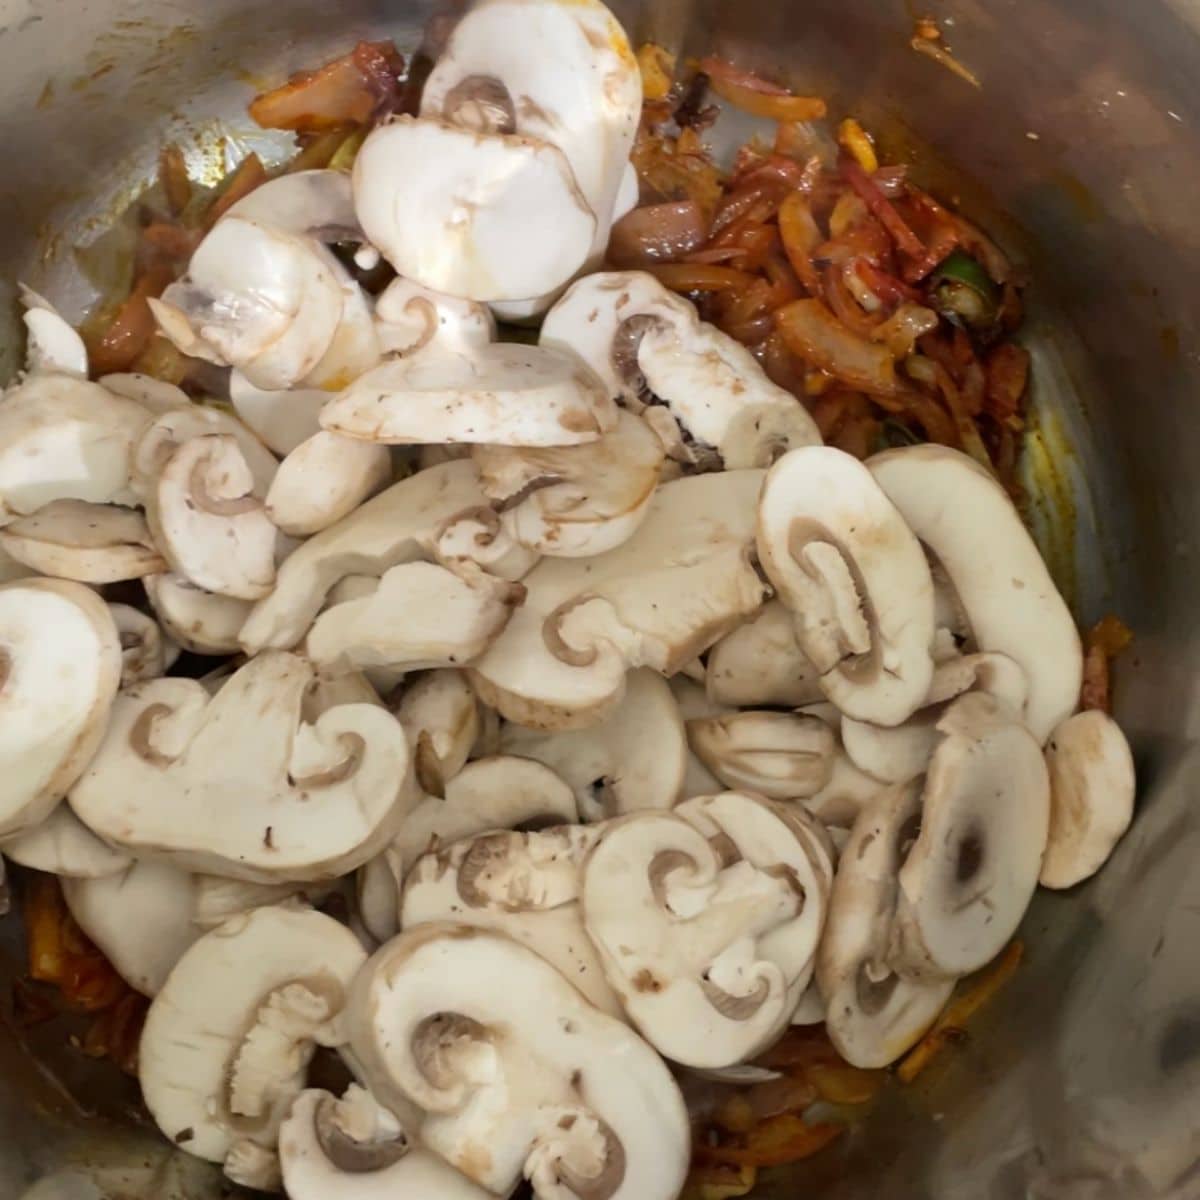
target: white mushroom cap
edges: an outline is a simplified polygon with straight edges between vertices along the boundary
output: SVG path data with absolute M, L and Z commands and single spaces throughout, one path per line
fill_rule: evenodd
M 166 863 L 127 860 L 125 869 L 99 878 L 63 879 L 63 896 L 74 918 L 126 982 L 144 995 L 156 996 L 177 962 L 203 931 L 192 922 L 194 895 L 192 875 Z
M 759 559 L 784 604 L 794 613 L 800 646 L 822 674 L 821 685 L 827 696 L 847 715 L 889 726 L 901 724 L 923 703 L 932 679 L 933 591 L 928 565 L 920 545 L 862 463 L 834 448 L 810 447 L 790 452 L 769 470 L 760 499 L 757 539 Z
M 322 427 L 350 437 L 392 444 L 419 444 L 439 441 L 529 446 L 565 446 L 594 441 L 617 424 L 617 410 L 598 380 L 580 359 L 566 352 L 513 343 L 492 343 L 468 352 L 422 353 L 387 361 L 356 380 L 321 410 Z
M 328 1200 L 335 1195 L 341 1200 L 390 1200 L 403 1195 L 419 1200 L 493 1200 L 492 1194 L 476 1185 L 436 1155 L 412 1143 L 403 1128 L 388 1111 L 380 1108 L 362 1088 L 352 1084 L 342 1101 L 319 1089 L 304 1090 L 297 1098 L 280 1127 L 278 1149 L 283 1185 L 290 1200 Z M 360 1113 L 369 1106 L 376 1118 L 364 1129 Z
M 1105 712 L 1087 711 L 1073 715 L 1055 729 L 1045 749 L 1050 781 L 1050 813 L 1049 836 L 1038 882 L 1050 888 L 1067 888 L 1091 876 L 1102 866 L 1132 821 L 1135 792 L 1135 776 L 1132 752 L 1119 726 Z
M 599 836 L 595 827 L 562 826 L 537 832 L 492 832 L 462 841 L 418 859 L 406 876 L 400 912 L 400 926 L 405 929 L 432 922 L 447 921 L 500 932 L 536 952 L 554 967 L 598 1009 L 623 1020 L 622 1004 L 608 983 L 596 952 L 584 928 L 579 903 L 582 861 Z
M 239 599 L 254 600 L 266 595 L 274 584 L 277 529 L 267 514 L 250 467 L 233 436 L 221 434 L 193 438 L 175 449 L 164 465 L 148 502 L 147 515 L 157 543 L 173 570 L 205 590 Z
M 331 588 L 345 576 L 356 574 L 381 575 L 390 567 L 430 556 L 447 527 L 464 514 L 477 513 L 487 505 L 473 462 L 455 461 L 422 471 L 391 486 L 331 527 L 308 540 L 280 566 L 274 591 L 255 607 L 242 632 L 242 643 L 250 654 L 268 647 L 288 648 L 298 643 L 306 634 Z M 496 546 L 479 546 L 474 539 L 462 548 L 481 554 L 496 550 Z
M 498 579 L 477 568 L 465 575 L 434 564 L 416 561 L 386 570 L 377 589 L 368 597 L 336 605 L 319 615 L 308 634 L 305 653 L 320 667 L 335 671 L 381 667 L 405 671 L 466 664 L 483 652 L 500 634 L 523 595 L 521 585 Z
M 391 459 L 387 448 L 342 437 L 322 430 L 317 432 L 290 452 L 280 466 L 266 497 L 265 513 L 277 528 L 294 537 L 307 537 L 336 523 L 391 480 Z
M 628 539 L 644 519 L 658 483 L 663 451 L 659 439 L 641 418 L 622 410 L 615 428 L 597 441 L 584 445 L 543 449 L 487 445 L 476 446 L 473 456 L 479 469 L 484 490 L 502 512 L 504 525 L 516 540 L 544 554 L 561 557 L 578 557 L 605 553 Z
M 140 1046 L 139 1075 L 144 1101 L 163 1133 L 187 1153 L 220 1163 L 244 1140 L 266 1151 L 274 1147 L 280 1122 L 302 1088 L 315 1039 L 342 1008 L 355 974 L 367 957 L 353 934 L 331 918 L 312 911 L 273 907 L 240 916 L 200 938 L 178 961 L 150 1008 Z
M 427 794 L 444 797 L 446 783 L 462 770 L 478 738 L 481 726 L 478 702 L 462 671 L 441 668 L 419 676 L 406 689 L 393 711 L 404 729 L 412 748 L 417 782 Z
M 786 1026 L 809 979 L 825 913 L 831 866 L 798 816 L 759 798 L 729 792 L 686 802 L 677 813 L 639 812 L 604 825 L 601 840 L 585 865 L 582 899 L 585 926 L 629 1017 L 652 1045 L 668 1058 L 698 1068 L 721 1068 L 741 1062 L 763 1050 Z
M 864 808 L 839 859 L 831 894 L 827 920 L 817 957 L 817 983 L 825 1003 L 826 1030 L 840 1054 L 855 1067 L 870 1068 L 885 1067 L 903 1055 L 925 1033 L 947 1001 L 953 988 L 953 980 L 921 982 L 901 977 L 887 966 L 888 942 L 898 895 L 898 872 L 921 823 L 920 790 L 914 785 L 886 789 Z
M 525 299 L 550 292 L 570 279 L 589 257 L 598 222 L 578 188 L 567 159 L 556 146 L 528 137 L 477 134 L 439 121 L 401 116 L 369 133 L 356 158 L 353 173 L 356 212 L 368 238 L 400 274 L 434 290 L 478 301 Z
M 0 585 L 0 777 L 5 781 L 0 796 L 0 835 L 19 833 L 44 821 L 79 775 L 100 743 L 120 679 L 121 653 L 116 627 L 104 602 L 89 588 L 72 582 L 32 579 Z
M 943 739 L 934 753 L 924 783 L 920 832 L 899 873 L 900 893 L 889 961 L 896 970 L 913 977 L 958 977 L 980 968 L 997 955 L 1015 932 L 1036 887 L 1049 827 L 1050 797 L 1048 773 L 1037 740 L 1007 707 L 983 693 L 968 693 L 950 706 L 938 724 Z
M 274 453 L 283 458 L 320 431 L 319 413 L 332 396 L 331 392 L 321 388 L 294 388 L 286 391 L 256 388 L 239 370 L 230 372 L 229 391 L 231 403 L 238 417 Z
M 167 564 L 156 547 L 142 513 L 114 505 L 101 505 L 73 499 L 54 500 L 33 514 L 18 519 L 0 529 L 0 546 L 8 555 L 43 575 L 97 585 L 132 579 L 163 571 Z
M 64 375 L 38 374 L 6 392 L 0 405 L 0 524 L 6 524 L 57 499 L 78 499 L 96 503 L 131 503 L 130 480 L 132 445 L 151 418 L 144 408 L 95 384 Z
M 180 647 L 165 634 L 154 618 L 126 604 L 110 603 L 108 607 L 117 629 L 122 652 L 122 666 L 121 687 L 162 677 L 179 657 Z
M 164 631 L 175 642 L 190 652 L 203 655 L 223 655 L 236 653 L 239 649 L 239 634 L 252 609 L 251 602 L 216 594 L 197 587 L 189 581 L 172 572 L 147 576 L 142 580 L 150 603 Z
M 618 548 L 593 558 L 545 559 L 525 578 L 526 600 L 495 644 L 471 668 L 473 681 L 483 700 L 512 722 L 543 729 L 579 728 L 603 718 L 619 701 L 627 668 L 645 664 L 669 676 L 760 606 L 766 589 L 748 561 L 753 531 L 753 506 L 763 473 L 743 470 L 684 479 L 659 487 L 640 529 Z
M 553 769 L 574 791 L 583 820 L 596 821 L 638 810 L 672 807 L 681 795 L 687 760 L 687 741 L 677 705 L 668 683 L 650 669 L 630 671 L 621 702 L 612 713 L 600 721 L 583 729 L 544 733 L 507 723 L 501 731 L 500 744 L 504 751 L 534 759 Z
M 24 308 L 23 319 L 27 331 L 26 368 L 28 373 L 54 373 L 86 380 L 88 373 L 88 359 L 86 347 L 80 334 L 68 323 L 48 300 L 23 284 L 19 284 L 20 299 Z
M 528 949 L 496 933 L 434 923 L 403 934 L 380 949 L 356 978 L 347 1016 L 354 1056 L 365 1065 L 375 1095 L 392 1107 L 387 1093 L 396 1092 L 427 1110 L 420 1136 L 425 1145 L 491 1192 L 507 1195 L 524 1172 L 544 1200 L 674 1200 L 683 1185 L 689 1154 L 689 1129 L 682 1097 L 665 1064 L 627 1026 L 595 1009 L 551 966 Z M 503 981 L 503 986 L 480 987 L 480 980 Z
M 821 443 L 819 433 L 801 402 L 769 380 L 749 350 L 713 326 L 699 320 L 694 307 L 644 272 L 604 272 L 590 275 L 574 284 L 547 314 L 540 337 L 543 345 L 569 346 L 585 359 L 616 395 L 637 412 L 649 403 L 646 413 L 673 458 L 710 467 L 714 452 L 728 469 L 767 466 L 785 450 Z
M 1004 489 L 968 456 L 939 446 L 918 446 L 885 452 L 871 459 L 868 468 L 912 530 L 941 565 L 957 593 L 979 650 L 999 652 L 1014 660 L 1025 672 L 1030 690 L 1023 717 L 1041 743 L 1075 709 L 1082 680 L 1082 652 L 1078 632 L 1038 550 Z M 986 545 L 980 542 L 980 530 L 987 530 Z
M 495 320 L 487 305 L 435 291 L 409 279 L 398 277 L 378 297 L 375 307 L 376 324 L 381 346 L 385 353 L 408 355 L 441 351 L 468 354 L 494 341 L 496 332 Z
M 282 651 L 263 654 L 241 667 L 213 698 L 194 680 L 167 678 L 136 686 L 117 697 L 104 742 L 69 797 L 77 814 L 101 837 L 136 854 L 166 859 L 187 868 L 256 881 L 328 879 L 352 870 L 385 846 L 416 798 L 406 738 L 396 719 L 375 703 L 351 703 L 330 707 L 309 724 L 301 712 L 315 672 L 310 663 Z
M 791 800 L 816 794 L 829 782 L 837 743 L 833 730 L 820 719 L 795 713 L 747 710 L 722 716 L 696 719 L 687 722 L 688 743 L 703 763 L 727 788 L 752 791 L 774 800 Z
M 786 607 L 777 600 L 770 600 L 747 621 L 716 643 L 708 654 L 705 681 L 709 697 L 717 704 L 744 707 L 772 706 L 793 707 L 812 703 L 823 698 L 817 670 L 804 654 L 797 642 L 794 619 Z
M 41 823 L 13 837 L 4 839 L 0 847 L 7 858 L 24 866 L 66 878 L 99 878 L 120 872 L 130 865 L 130 857 L 97 838 L 73 813 L 67 804 L 60 804 Z

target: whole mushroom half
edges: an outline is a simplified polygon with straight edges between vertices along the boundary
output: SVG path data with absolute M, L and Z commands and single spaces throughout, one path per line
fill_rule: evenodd
M 167 859 L 182 867 L 261 882 L 331 878 L 354 869 L 386 844 L 417 797 L 406 738 L 395 717 L 374 703 L 348 703 L 330 707 L 308 724 L 302 711 L 315 671 L 307 661 L 283 652 L 270 652 L 243 665 L 213 697 L 194 679 L 169 678 L 135 686 L 117 697 L 102 745 L 69 796 L 74 811 L 102 838 L 135 854 Z
M 705 469 L 765 467 L 787 450 L 820 443 L 820 435 L 806 409 L 790 393 L 770 381 L 747 348 L 713 326 L 700 321 L 692 305 L 667 290 L 651 275 L 639 272 L 601 273 L 589 275 L 575 283 L 547 314 L 541 331 L 541 344 L 569 348 L 584 358 L 617 398 L 652 424 L 672 458 Z
M 729 792 L 685 802 L 676 813 L 642 812 L 619 818 L 603 827 L 601 840 L 585 864 L 582 898 L 584 924 L 631 1021 L 663 1056 L 696 1068 L 723 1068 L 748 1060 L 766 1048 L 785 1028 L 811 978 L 833 870 L 824 846 L 798 816 L 759 798 Z
M 379 1100 L 394 1109 L 389 1094 L 419 1106 L 426 1114 L 420 1133 L 422 1143 L 486 1190 L 504 1196 L 526 1175 L 540 1200 L 674 1200 L 687 1172 L 690 1138 L 686 1111 L 678 1088 L 662 1060 L 624 1024 L 596 1009 L 550 965 L 524 946 L 498 933 L 434 923 L 407 932 L 380 948 L 356 978 L 347 1014 L 352 1049 Z M 480 980 L 503 981 L 503 986 L 480 987 Z
M 268 907 L 235 918 L 200 938 L 178 961 L 150 1008 L 140 1046 L 139 1077 L 145 1102 L 162 1132 L 185 1152 L 220 1164 L 239 1183 L 269 1191 L 279 1185 L 274 1150 L 279 1128 L 291 1104 L 304 1088 L 307 1066 L 319 1038 L 337 1040 L 329 1023 L 339 1015 L 366 955 L 352 933 L 330 917 L 303 909 Z
M 769 470 L 759 503 L 757 541 L 759 558 L 779 597 L 794 615 L 801 649 L 822 673 L 820 685 L 844 714 L 883 725 L 899 725 L 925 701 L 933 675 L 934 602 L 929 568 L 919 542 L 861 462 L 834 448 L 810 447 L 790 452 Z
M 90 587 L 66 581 L 31 579 L 0 585 L 0 779 L 0 835 L 17 834 L 37 826 L 47 818 L 79 776 L 102 741 L 121 673 L 121 649 L 116 627 L 107 606 Z

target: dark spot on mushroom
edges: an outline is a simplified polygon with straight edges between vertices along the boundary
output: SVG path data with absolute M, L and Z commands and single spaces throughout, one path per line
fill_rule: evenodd
M 982 836 L 976 829 L 961 838 L 958 848 L 956 867 L 956 882 L 967 883 L 978 874 L 984 860 L 984 848 Z
M 882 978 L 877 980 L 871 977 L 868 963 L 864 962 L 860 966 L 855 979 L 855 996 L 859 1008 L 866 1016 L 874 1016 L 883 1010 L 889 1002 L 899 982 L 898 977 L 890 972 Z
M 194 1139 L 195 1135 L 194 1128 L 190 1126 L 184 1128 L 174 1135 L 173 1140 L 177 1145 L 182 1145 Z
M 573 1114 L 567 1114 L 560 1118 L 557 1124 L 559 1129 L 566 1131 L 572 1130 L 577 1121 L 577 1117 Z
M 273 836 L 273 826 L 267 826 L 264 832 L 263 839 L 264 848 L 274 849 Z
M 631 983 L 634 990 L 640 993 L 649 993 L 656 994 L 662 991 L 664 984 L 647 968 L 642 968 L 631 978 Z

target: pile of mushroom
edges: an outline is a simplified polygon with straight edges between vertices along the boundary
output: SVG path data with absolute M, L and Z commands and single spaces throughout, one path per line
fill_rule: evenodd
M 154 303 L 161 331 L 184 353 L 230 369 L 227 394 L 199 399 L 140 375 L 88 380 L 83 342 L 46 300 L 27 292 L 28 369 L 0 400 L 0 848 L 19 865 L 60 875 L 69 909 L 130 985 L 153 998 L 139 1061 L 145 1103 L 167 1137 L 247 1185 L 293 1195 L 498 1197 L 527 1177 L 541 1200 L 674 1200 L 688 1168 L 688 1119 L 673 1071 L 735 1079 L 794 1022 L 822 1020 L 846 1060 L 869 1068 L 894 1062 L 930 1027 L 957 980 L 989 962 L 1015 933 L 1037 884 L 1068 888 L 1098 870 L 1130 822 L 1135 787 L 1129 746 L 1111 717 L 1078 710 L 1083 658 L 1075 624 L 1008 495 L 965 455 L 934 445 L 887 451 L 863 463 L 823 445 L 803 405 L 769 381 L 753 357 L 647 274 L 598 272 L 612 219 L 632 202 L 629 157 L 641 96 L 627 38 L 599 0 L 484 0 L 458 23 L 426 84 L 420 114 L 383 122 L 367 136 L 352 170 L 283 174 L 232 206 L 197 247 L 186 276 Z M 385 258 L 398 275 L 378 298 L 367 294 L 330 245 Z M 356 1081 L 339 1097 L 306 1085 L 317 1048 L 339 1053 Z M 538 339 L 507 340 L 497 320 L 545 313 Z

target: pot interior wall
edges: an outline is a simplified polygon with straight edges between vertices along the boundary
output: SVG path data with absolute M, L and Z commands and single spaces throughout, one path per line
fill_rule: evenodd
M 1043 511 L 1043 541 L 1082 621 L 1116 610 L 1137 632 L 1136 648 L 1119 663 L 1118 715 L 1134 741 L 1143 785 L 1138 822 L 1100 878 L 1068 895 L 1040 897 L 1027 919 L 1028 963 L 959 1048 L 913 1090 L 894 1090 L 872 1119 L 802 1171 L 764 1177 L 757 1195 L 1061 1197 L 1196 1196 L 1200 1138 L 1200 819 L 1193 803 L 1197 624 L 1192 613 L 1200 520 L 1197 317 L 1192 281 L 1200 277 L 1200 239 L 1193 200 L 1200 182 L 1200 4 L 1182 0 L 944 0 L 934 5 L 957 56 L 981 78 L 978 90 L 909 49 L 914 14 L 902 0 L 668 0 L 615 6 L 633 34 L 689 51 L 717 51 L 828 96 L 834 113 L 851 110 L 918 165 L 918 176 L 974 216 L 1029 263 L 1034 278 L 1027 338 L 1037 362 L 1038 438 L 1053 451 L 1061 477 Z M 362 35 L 392 36 L 403 50 L 416 48 L 429 6 L 353 0 L 334 5 L 314 0 L 0 0 L 0 114 L 6 168 L 0 182 L 1 378 L 20 363 L 11 287 L 22 278 L 77 315 L 92 297 L 73 248 L 92 241 L 152 173 L 159 144 L 173 137 L 189 146 L 194 169 L 209 169 L 250 146 L 278 155 L 280 144 L 248 129 L 243 107 L 258 85 L 336 53 Z M 0 1031 L 0 1192 L 11 1197 L 53 1171 L 29 1196 L 53 1200 L 117 1192 L 127 1196 L 216 1195 L 214 1179 L 131 1123 L 131 1095 L 111 1076 L 92 1076 L 70 1048 L 40 1045 L 38 1068 L 6 1005 L 19 954 L 11 941 L 0 960 L 6 1029 Z M 725 137 L 747 131 L 727 119 Z

